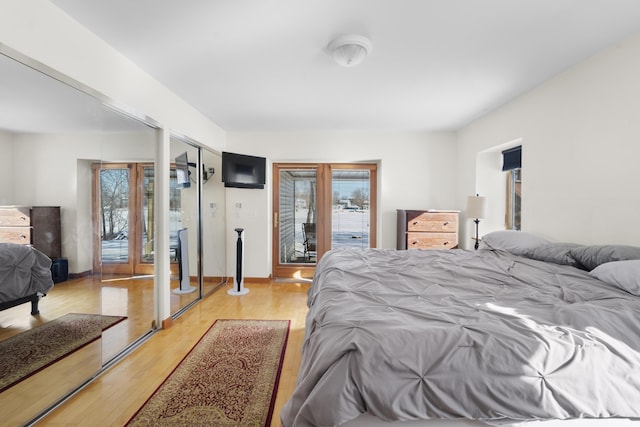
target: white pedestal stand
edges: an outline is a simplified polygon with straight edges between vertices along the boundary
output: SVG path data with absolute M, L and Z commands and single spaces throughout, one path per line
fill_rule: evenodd
M 190 286 L 189 264 L 188 255 L 188 238 L 187 229 L 185 228 L 178 231 L 178 253 L 179 277 L 180 287 L 173 290 L 174 293 L 179 294 L 184 294 L 194 292 L 197 288 Z
M 237 228 L 234 230 L 238 233 L 238 237 L 236 247 L 236 268 L 235 283 L 234 288 L 228 290 L 228 294 L 236 296 L 243 295 L 249 293 L 249 289 L 244 288 L 243 265 L 243 258 L 244 260 L 243 251 L 243 228 Z

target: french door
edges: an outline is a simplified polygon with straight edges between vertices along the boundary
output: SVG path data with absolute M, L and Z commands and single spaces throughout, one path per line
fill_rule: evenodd
M 150 163 L 95 163 L 93 167 L 93 210 L 95 219 L 93 270 L 102 274 L 129 275 L 149 275 L 154 273 L 154 256 L 155 194 L 154 165 Z M 175 167 L 171 168 L 171 199 L 172 209 L 179 208 L 180 199 L 175 196 Z M 177 234 L 177 227 L 172 224 L 172 235 Z M 173 273 L 177 272 L 177 266 L 172 263 L 171 269 Z
M 377 165 L 368 163 L 273 163 L 274 186 L 273 203 L 274 208 L 273 223 L 273 276 L 278 277 L 312 277 L 318 260 L 330 249 L 340 247 L 355 247 L 364 248 L 376 246 L 376 221 Z

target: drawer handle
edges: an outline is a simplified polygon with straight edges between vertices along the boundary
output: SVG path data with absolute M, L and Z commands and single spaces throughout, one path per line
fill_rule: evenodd
M 444 242 L 443 245 L 445 245 L 445 246 L 449 244 L 449 242 Z
M 446 226 L 450 223 L 447 221 L 445 223 L 444 221 L 444 226 Z
M 417 225 L 419 222 L 420 221 L 415 221 L 411 224 L 413 225 Z
M 416 241 L 411 242 L 412 245 L 415 245 L 419 243 Z

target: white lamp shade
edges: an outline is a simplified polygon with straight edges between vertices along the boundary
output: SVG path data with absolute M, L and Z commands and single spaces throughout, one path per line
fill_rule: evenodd
M 469 196 L 467 202 L 467 206 L 466 213 L 468 218 L 482 219 L 486 217 L 487 213 L 487 197 L 481 196 Z
M 372 48 L 370 41 L 366 37 L 355 35 L 344 35 L 333 40 L 328 47 L 329 52 L 336 63 L 345 67 L 352 67 L 361 63 L 366 57 Z

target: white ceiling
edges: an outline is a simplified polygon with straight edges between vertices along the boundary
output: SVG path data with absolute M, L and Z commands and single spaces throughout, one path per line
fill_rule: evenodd
M 413 131 L 455 130 L 624 37 L 640 30 L 640 0 L 163 0 L 51 0 L 55 4 L 228 131 L 267 131 L 324 130 Z M 344 68 L 333 63 L 325 48 L 336 35 L 358 33 L 371 39 L 373 51 L 360 67 Z

